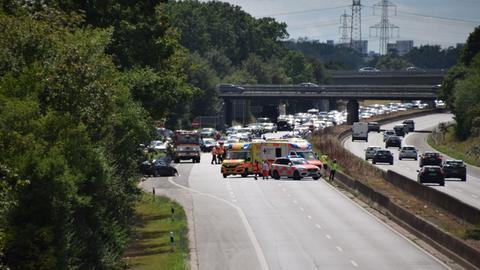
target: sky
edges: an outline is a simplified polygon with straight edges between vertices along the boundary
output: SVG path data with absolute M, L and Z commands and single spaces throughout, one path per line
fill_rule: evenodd
M 390 2 L 396 5 L 396 15 L 394 6 L 389 9 L 389 22 L 399 27 L 399 33 L 395 32 L 389 41 L 393 43 L 397 40 L 414 40 L 414 47 L 427 44 L 434 45 L 439 45 L 444 48 L 454 46 L 458 43 L 465 43 L 468 36 L 480 22 L 480 0 L 391 0 Z M 223 0 L 232 4 L 240 6 L 245 11 L 257 18 L 264 17 L 272 17 L 280 22 L 284 22 L 288 25 L 287 29 L 291 39 L 296 39 L 302 37 L 323 42 L 327 40 L 333 40 L 338 44 L 340 37 L 340 17 L 345 11 L 351 15 L 351 0 Z M 362 8 L 362 39 L 368 39 L 368 51 L 379 51 L 379 41 L 375 31 L 368 28 L 380 22 L 380 9 L 374 9 L 374 5 L 380 2 L 380 0 L 361 0 Z

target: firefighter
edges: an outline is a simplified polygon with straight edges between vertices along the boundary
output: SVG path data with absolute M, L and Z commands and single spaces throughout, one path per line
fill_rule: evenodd
M 268 180 L 269 170 L 269 164 L 267 160 L 264 160 L 264 161 L 262 165 L 262 179 L 264 180 Z
M 221 142 L 220 146 L 218 146 L 217 153 L 217 159 L 219 164 L 221 164 L 223 161 L 225 153 L 225 148 Z
M 218 164 L 217 157 L 218 150 L 217 146 L 214 146 L 212 149 L 212 159 L 211 164 Z
M 261 170 L 260 162 L 259 164 L 258 160 L 255 160 L 253 165 L 254 179 L 257 180 Z

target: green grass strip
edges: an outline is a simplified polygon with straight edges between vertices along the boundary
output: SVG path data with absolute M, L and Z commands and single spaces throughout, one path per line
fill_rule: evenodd
M 136 206 L 136 220 L 130 244 L 124 255 L 124 261 L 126 262 L 128 269 L 139 270 L 168 270 L 177 270 L 189 269 L 188 227 L 185 213 L 182 207 L 178 204 L 164 197 L 154 196 L 144 193 L 141 199 Z M 174 244 L 171 243 L 171 231 L 173 234 Z M 172 220 L 172 206 L 175 213 Z

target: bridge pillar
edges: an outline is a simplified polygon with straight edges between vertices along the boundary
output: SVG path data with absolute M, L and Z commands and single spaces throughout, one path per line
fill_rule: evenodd
M 314 108 L 318 109 L 320 111 L 328 111 L 329 109 L 329 100 L 327 99 L 318 99 L 320 100 L 315 100 L 313 103 Z
M 329 110 L 336 110 L 338 109 L 337 100 L 338 99 L 330 99 L 328 100 L 329 104 Z
M 233 107 L 232 100 L 230 99 L 225 98 L 224 101 L 223 107 L 224 113 L 224 117 L 225 125 L 229 126 L 229 128 L 232 124 L 233 118 Z
M 349 100 L 347 104 L 347 114 L 348 112 L 347 119 L 347 123 L 348 125 L 352 125 L 354 122 L 358 122 L 359 120 L 359 113 L 358 115 L 359 104 L 357 100 Z

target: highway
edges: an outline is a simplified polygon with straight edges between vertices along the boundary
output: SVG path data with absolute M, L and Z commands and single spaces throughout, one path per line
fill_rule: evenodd
M 435 184 L 431 184 L 431 187 L 437 189 L 480 209 L 480 168 L 467 165 L 467 182 L 462 182 L 458 179 L 446 179 L 445 186 L 441 187 Z M 417 177 L 417 171 L 419 168 L 419 162 L 412 159 L 403 159 L 401 162 L 398 158 L 398 148 L 389 148 L 394 155 L 394 165 L 382 164 L 375 165 L 384 170 L 392 170 L 408 177 L 412 179 L 412 181 L 416 181 Z M 382 133 L 370 133 L 369 134 L 369 142 L 359 141 L 352 142 L 350 136 L 343 142 L 346 148 L 356 155 L 364 159 L 365 155 L 364 149 L 368 146 L 372 145 L 376 145 L 384 148 L 385 146 Z M 412 118 L 415 122 L 415 129 L 420 131 L 422 130 L 426 131 L 431 130 L 441 122 L 453 121 L 453 115 L 449 114 L 434 114 L 434 115 Z M 427 141 L 428 133 L 417 133 L 413 132 L 406 135 L 402 142 L 405 145 L 412 145 L 416 146 L 420 153 L 429 150 L 434 150 L 428 145 Z M 401 121 L 381 126 L 381 129 L 392 129 L 395 124 L 401 123 Z M 453 158 L 443 155 L 444 160 Z
M 141 185 L 147 191 L 151 191 L 154 186 L 159 194 L 166 194 L 182 202 L 192 214 L 190 220 L 195 236 L 193 240 L 196 260 L 193 268 L 209 270 L 214 269 L 306 269 L 451 269 L 365 210 L 323 180 L 316 181 L 305 179 L 301 181 L 277 180 L 255 180 L 251 177 L 244 178 L 236 177 L 223 178 L 220 173 L 220 165 L 210 165 L 210 154 L 203 154 L 201 164 L 181 163 L 177 167 L 181 176 L 173 177 L 150 178 Z

